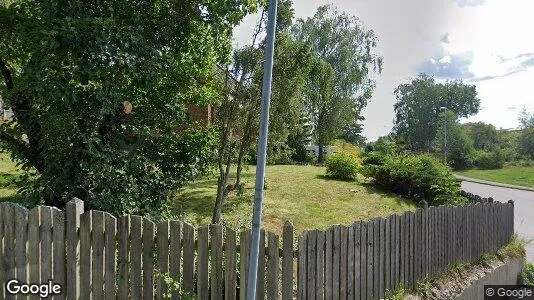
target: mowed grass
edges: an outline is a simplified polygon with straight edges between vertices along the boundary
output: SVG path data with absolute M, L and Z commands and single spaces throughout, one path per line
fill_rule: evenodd
M 6 202 L 4 201 L 15 202 L 20 202 L 20 197 L 16 193 L 19 187 L 17 181 L 21 175 L 23 173 L 10 158 L 10 155 L 7 153 L 0 153 L 0 202 Z
M 263 210 L 263 224 L 266 229 L 277 233 L 281 233 L 284 222 L 289 219 L 293 224 L 297 233 L 312 229 L 325 229 L 332 225 L 339 224 L 348 225 L 357 220 L 368 220 L 375 217 L 384 217 L 388 215 L 416 209 L 411 201 L 377 190 L 369 185 L 352 182 L 334 180 L 324 177 L 325 171 L 324 167 L 283 165 L 284 166 L 268 166 L 266 170 L 267 186 Z M 210 223 L 216 194 L 217 177 L 210 177 L 196 182 L 187 186 L 175 195 L 172 207 L 174 215 L 197 226 Z M 237 196 L 235 191 L 230 193 L 223 208 L 223 215 L 224 223 L 233 229 L 241 229 L 250 227 L 254 189 L 254 167 L 250 167 L 245 171 L 244 178 L 245 188 L 241 196 Z M 229 183 L 235 182 L 233 176 Z
M 475 169 L 458 172 L 455 172 L 460 175 L 472 178 L 479 179 L 496 182 L 521 186 L 534 188 L 534 166 L 506 166 L 502 169 L 490 170 L 481 170 Z

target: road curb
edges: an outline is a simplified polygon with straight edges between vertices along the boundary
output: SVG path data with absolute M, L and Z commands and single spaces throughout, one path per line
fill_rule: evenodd
M 530 191 L 534 192 L 534 188 L 527 187 L 514 185 L 500 183 L 483 180 L 471 178 L 459 175 L 454 174 L 457 180 L 462 181 L 472 182 L 482 184 L 506 188 L 521 190 Z

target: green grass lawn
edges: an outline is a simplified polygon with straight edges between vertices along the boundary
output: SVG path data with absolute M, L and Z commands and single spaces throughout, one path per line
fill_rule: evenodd
M 285 166 L 268 166 L 266 170 L 267 186 L 263 211 L 264 228 L 280 234 L 284 222 L 288 220 L 292 221 L 297 232 L 315 228 L 323 229 L 335 224 L 350 224 L 357 220 L 366 220 L 376 217 L 384 217 L 391 214 L 416 209 L 413 203 L 387 193 L 377 190 L 369 185 L 353 182 L 332 180 L 324 177 L 325 167 L 283 165 Z M 176 194 L 174 198 L 173 211 L 176 216 L 197 226 L 210 223 L 216 192 L 216 177 L 196 181 Z M 229 227 L 237 229 L 250 227 L 254 186 L 254 167 L 250 167 L 244 174 L 245 191 L 239 198 L 234 191 L 230 194 L 223 208 L 223 220 Z
M 10 159 L 10 155 L 6 153 L 0 153 L 0 202 L 8 201 L 13 202 L 20 202 L 20 197 L 15 193 L 19 187 L 16 182 L 19 178 L 22 173 L 22 171 L 16 167 L 15 163 Z
M 502 183 L 515 185 L 529 187 L 534 187 L 534 166 L 506 166 L 502 169 L 490 170 L 481 170 L 475 169 L 463 171 L 456 172 L 457 174 L 468 177 L 478 179 Z
M 324 177 L 325 167 L 286 165 L 288 166 L 268 166 L 266 171 L 267 183 L 263 214 L 264 228 L 281 234 L 283 223 L 287 220 L 292 221 L 298 233 L 308 229 L 324 229 L 335 224 L 350 224 L 357 220 L 368 220 L 375 217 L 384 217 L 391 214 L 415 209 L 415 205 L 410 201 L 376 189 L 365 183 L 333 180 Z M 217 177 L 211 176 L 190 184 L 175 194 L 171 203 L 171 213 L 173 217 L 189 222 L 196 226 L 210 223 L 215 199 Z M 237 196 L 235 191 L 230 193 L 223 208 L 223 220 L 230 228 L 241 229 L 250 227 L 254 189 L 255 167 L 244 169 L 243 180 L 245 187 L 242 195 Z M 22 173 L 10 159 L 8 154 L 0 153 L 0 201 L 22 202 L 16 192 L 19 187 L 16 181 Z M 229 183 L 233 183 L 233 176 Z

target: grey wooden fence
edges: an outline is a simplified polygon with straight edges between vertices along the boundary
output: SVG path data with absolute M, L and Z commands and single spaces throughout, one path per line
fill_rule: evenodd
M 231 229 L 217 225 L 208 225 L 196 229 L 187 223 L 172 220 L 155 223 L 140 216 L 123 216 L 116 218 L 103 211 L 84 211 L 83 201 L 76 199 L 68 203 L 65 212 L 51 207 L 41 206 L 28 210 L 14 203 L 0 203 L 0 282 L 3 286 L 8 279 L 15 278 L 24 282 L 45 282 L 50 279 L 63 286 L 63 293 L 53 299 L 162 299 L 165 295 L 178 300 L 181 295 L 169 287 L 161 274 L 165 274 L 181 287 L 183 293 L 192 292 L 200 299 L 244 299 L 247 272 L 250 235 L 248 231 L 238 233 Z M 472 262 L 487 252 L 493 252 L 508 242 L 513 233 L 513 203 L 496 203 L 480 203 L 459 207 L 448 206 L 432 207 L 364 222 L 356 222 L 349 226 L 333 226 L 325 231 L 315 230 L 303 232 L 295 245 L 293 226 L 288 222 L 284 225 L 282 238 L 272 233 L 262 231 L 261 238 L 263 253 L 260 257 L 258 288 L 258 299 L 382 299 L 387 291 L 399 286 L 412 287 L 420 279 L 439 275 L 456 261 Z M 0 298 L 14 298 L 1 289 Z M 19 294 L 18 299 L 27 299 Z

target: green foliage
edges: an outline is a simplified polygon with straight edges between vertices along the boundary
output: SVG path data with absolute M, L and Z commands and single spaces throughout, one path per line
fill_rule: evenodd
M 497 255 L 499 259 L 503 260 L 507 258 L 517 258 L 524 259 L 526 255 L 525 247 L 527 243 L 524 239 L 520 238 L 516 233 L 511 238 L 508 244 L 502 247 L 497 251 Z
M 447 154 L 447 163 L 455 169 L 464 169 L 472 166 L 473 153 L 474 151 L 472 143 L 464 129 L 460 125 L 456 117 L 452 111 L 446 111 L 439 114 L 438 119 L 438 126 L 435 143 L 437 146 L 436 152 L 441 154 L 446 147 Z M 445 136 L 447 143 L 445 148 Z
M 361 165 L 360 159 L 349 151 L 341 151 L 341 152 L 328 155 L 325 162 L 326 168 L 326 172 L 327 176 L 337 179 L 346 180 L 352 180 L 356 179 L 359 170 Z
M 499 142 L 500 142 L 498 133 L 495 127 L 491 124 L 486 124 L 482 122 L 478 122 L 470 125 L 468 129 L 468 133 L 469 137 L 473 140 L 473 145 L 476 150 L 491 151 L 500 148 Z
M 156 269 L 154 274 L 156 278 L 162 278 L 166 285 L 167 285 L 168 291 L 163 295 L 163 299 L 172 299 L 172 295 L 175 293 L 179 294 L 180 299 L 189 300 L 193 300 L 198 299 L 196 294 L 192 292 L 184 292 L 178 280 L 172 278 L 169 273 L 163 273 Z
M 362 170 L 362 174 L 373 179 L 373 183 L 381 187 L 400 195 L 411 198 L 418 202 L 424 200 L 433 205 L 460 203 L 466 201 L 460 195 L 460 187 L 452 173 L 450 168 L 429 155 L 424 154 L 420 155 L 393 156 L 389 155 L 383 157 L 380 162 L 382 164 L 365 164 Z M 378 161 L 374 157 L 373 162 Z
M 360 112 L 366 105 L 372 94 L 375 84 L 372 74 L 374 72 L 380 73 L 382 69 L 382 57 L 376 54 L 377 38 L 372 30 L 365 29 L 357 18 L 344 13 L 338 13 L 337 9 L 329 4 L 318 8 L 314 16 L 305 20 L 299 19 L 291 29 L 291 34 L 296 40 L 305 42 L 316 56 L 316 61 L 311 71 L 307 86 L 305 107 L 313 122 L 316 144 L 320 146 L 328 145 L 331 140 L 342 134 L 344 125 L 353 124 L 362 119 Z M 319 162 L 322 163 L 322 154 L 319 154 Z
M 534 113 L 528 112 L 524 106 L 518 117 L 519 122 L 520 121 L 522 128 L 534 128 Z
M 518 139 L 518 153 L 531 159 L 534 159 L 534 128 L 527 128 L 523 130 L 522 131 Z
M 403 141 L 410 150 L 420 152 L 432 150 L 432 144 L 436 138 L 438 118 L 442 106 L 453 112 L 458 118 L 467 117 L 477 113 L 479 110 L 480 103 L 475 86 L 465 84 L 460 81 L 449 81 L 445 83 L 438 83 L 432 78 L 424 74 L 408 83 L 402 84 L 395 89 L 395 96 L 397 100 L 394 106 L 396 116 L 395 121 L 394 132 L 398 135 L 398 139 Z
M 528 263 L 522 268 L 519 278 L 520 276 L 520 283 L 524 285 L 534 285 L 534 264 L 530 263 Z
M 366 152 L 376 152 L 381 154 L 384 155 L 388 154 L 391 155 L 399 153 L 400 149 L 400 148 L 395 141 L 393 137 L 389 136 L 381 136 L 375 142 L 371 142 L 366 145 Z
M 483 151 L 479 151 L 475 152 L 474 156 L 474 160 L 473 162 L 474 166 L 480 169 L 501 169 L 504 165 L 504 157 L 501 150 L 494 150 L 490 152 Z
M 176 131 L 189 123 L 184 109 L 189 103 L 204 105 L 218 100 L 220 86 L 214 73 L 215 65 L 227 62 L 231 47 L 230 40 L 233 26 L 255 7 L 255 1 L 242 0 L 202 1 L 135 1 L 119 0 L 94 2 L 57 0 L 51 1 L 17 1 L 0 5 L 0 65 L 6 86 L 0 90 L 1 96 L 13 110 L 16 121 L 2 124 L 2 148 L 11 152 L 24 169 L 38 173 L 38 178 L 21 190 L 27 197 L 43 200 L 45 204 L 61 207 L 73 196 L 85 200 L 88 208 L 105 210 L 117 214 L 127 213 L 159 215 L 170 193 L 206 171 L 213 153 L 214 134 L 211 129 L 196 129 L 190 123 L 188 130 Z M 128 114 L 124 101 L 132 104 L 133 110 Z

